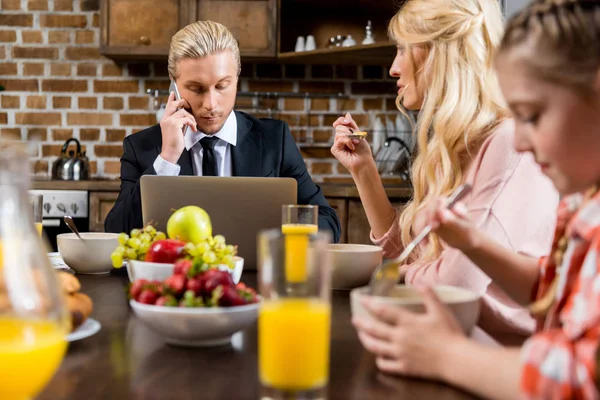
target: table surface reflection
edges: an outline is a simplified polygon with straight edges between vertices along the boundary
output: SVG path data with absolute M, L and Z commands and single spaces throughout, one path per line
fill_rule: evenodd
M 257 374 L 257 326 L 234 335 L 231 345 L 212 348 L 180 348 L 166 345 L 161 338 L 136 318 L 129 306 L 125 292 L 128 280 L 124 268 L 105 276 L 79 276 L 83 291 L 95 301 L 92 317 L 101 323 L 102 329 L 91 337 L 70 343 L 68 352 L 59 370 L 37 400 L 78 399 L 255 399 L 260 398 L 260 385 Z M 442 384 L 418 380 L 396 378 L 379 373 L 375 367 L 373 357 L 362 348 L 350 320 L 349 291 L 333 291 L 332 296 L 332 342 L 328 399 L 360 400 L 369 399 L 472 399 L 470 395 Z M 256 272 L 245 272 L 241 280 L 256 288 Z

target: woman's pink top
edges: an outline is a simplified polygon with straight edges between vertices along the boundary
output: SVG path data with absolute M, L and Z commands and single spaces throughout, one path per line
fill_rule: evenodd
M 559 197 L 550 180 L 542 174 L 530 153 L 518 153 L 513 149 L 514 131 L 514 120 L 507 120 L 486 140 L 467 171 L 465 182 L 472 184 L 472 191 L 463 201 L 467 208 L 470 219 L 476 224 L 477 228 L 507 248 L 538 258 L 549 253 L 553 234 Z M 402 273 L 409 284 L 421 283 L 449 285 L 467 288 L 481 294 L 483 299 L 479 326 L 493 336 L 506 336 L 511 334 L 526 335 L 533 331 L 535 324 L 526 309 L 515 302 L 480 269 L 458 250 L 446 247 L 438 259 L 431 262 L 416 262 L 402 267 Z M 384 248 L 384 258 L 392 258 L 399 255 L 402 249 L 398 217 L 384 237 L 376 239 L 371 235 L 373 243 Z M 422 227 L 417 226 L 414 231 L 419 232 Z M 426 245 L 425 239 L 421 245 Z

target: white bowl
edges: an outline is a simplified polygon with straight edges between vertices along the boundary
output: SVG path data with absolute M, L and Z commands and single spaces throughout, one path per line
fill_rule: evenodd
M 128 276 L 131 282 L 137 279 L 155 280 L 164 281 L 173 274 L 174 264 L 164 263 L 157 263 L 135 260 L 128 260 L 127 265 Z M 244 258 L 236 256 L 233 259 L 235 263 L 233 271 L 225 265 L 220 265 L 218 269 L 227 271 L 231 273 L 234 283 L 239 283 L 242 274 L 244 263 Z
M 450 286 L 438 285 L 433 287 L 434 291 L 442 303 L 446 304 L 457 319 L 464 333 L 469 334 L 477 322 L 479 317 L 480 305 L 480 296 L 472 291 L 462 288 Z M 389 297 L 371 296 L 367 294 L 369 287 L 364 287 L 353 289 L 350 294 L 352 315 L 360 315 L 372 317 L 364 308 L 360 300 L 364 298 L 370 298 L 379 303 L 383 303 L 403 308 L 416 313 L 423 313 L 425 309 L 420 293 L 413 287 L 405 285 L 397 285 L 392 290 Z
M 332 269 L 331 288 L 337 290 L 346 290 L 366 285 L 370 280 L 371 275 L 375 268 L 381 264 L 383 255 L 383 251 L 381 247 L 372 245 L 358 244 L 328 244 L 328 251 Z
M 58 251 L 66 264 L 78 274 L 107 274 L 113 269 L 112 265 L 111 254 L 119 244 L 118 239 L 118 234 L 114 233 L 90 232 L 79 233 L 83 239 L 79 239 L 74 233 L 57 234 L 57 243 Z
M 136 316 L 156 332 L 164 337 L 165 342 L 172 345 L 195 347 L 204 347 L 224 345 L 230 343 L 232 335 L 237 332 L 249 328 L 257 319 L 258 315 L 259 303 L 233 307 L 197 308 L 168 307 L 142 304 L 130 299 L 130 304 Z

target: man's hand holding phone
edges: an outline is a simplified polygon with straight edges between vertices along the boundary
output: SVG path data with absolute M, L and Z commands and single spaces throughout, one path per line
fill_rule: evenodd
M 190 107 L 186 100 L 182 99 L 177 100 L 175 92 L 171 90 L 167 103 L 160 125 L 162 134 L 162 147 L 160 155 L 163 159 L 172 163 L 176 164 L 183 151 L 185 146 L 184 141 L 184 133 L 188 127 L 195 132 L 197 130 L 196 121 L 193 115 L 187 111 Z

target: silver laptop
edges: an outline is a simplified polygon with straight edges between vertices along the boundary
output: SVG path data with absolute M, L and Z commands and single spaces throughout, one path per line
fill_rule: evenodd
M 256 177 L 211 177 L 189 176 L 165 176 L 143 175 L 140 183 L 143 222 L 155 221 L 155 228 L 166 232 L 166 225 L 172 211 L 188 205 L 195 205 L 204 209 L 210 216 L 214 235 L 221 234 L 225 236 L 227 243 L 238 246 L 238 255 L 244 258 L 244 269 L 256 271 L 257 257 L 257 235 L 260 230 L 280 227 L 282 220 L 282 204 L 297 204 L 297 182 L 294 178 Z

